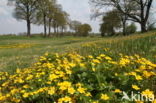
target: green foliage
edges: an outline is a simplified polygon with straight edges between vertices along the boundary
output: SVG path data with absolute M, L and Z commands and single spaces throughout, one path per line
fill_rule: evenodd
M 15 1 L 15 9 L 13 15 L 17 20 L 25 20 L 27 23 L 27 36 L 30 36 L 31 34 L 31 23 L 34 22 L 36 8 L 36 4 L 37 0 L 13 0 L 11 1 Z
M 76 34 L 78 31 L 78 29 L 80 25 L 81 25 L 83 24 L 79 21 L 73 20 L 75 21 L 70 21 L 70 29 L 74 31 Z
M 78 32 L 77 32 L 79 36 L 88 36 L 90 34 L 88 33 L 92 31 L 92 30 L 91 26 L 88 24 L 83 24 L 78 27 Z
M 115 55 L 118 57 L 112 57 L 114 54 L 110 52 L 108 48 L 100 48 L 103 53 L 97 55 L 93 55 L 83 56 L 76 53 L 56 54 L 46 53 L 38 59 L 38 61 L 32 66 L 28 68 L 22 69 L 17 69 L 15 73 L 11 74 L 7 72 L 0 72 L 0 76 L 1 96 L 0 101 L 5 103 L 6 102 L 21 103 L 25 102 L 28 103 L 35 102 L 44 103 L 55 102 L 62 103 L 66 102 L 73 103 L 92 103 L 96 102 L 101 103 L 123 103 L 122 97 L 123 95 L 122 91 L 126 92 L 131 97 L 131 91 L 136 94 L 141 93 L 146 93 L 143 95 L 150 95 L 148 96 L 154 95 L 154 90 L 150 84 L 155 78 L 156 73 L 154 72 L 156 65 L 150 61 L 138 55 L 130 56 L 121 54 Z M 128 103 L 134 103 L 130 101 L 124 100 Z
M 155 2 L 153 1 L 155 0 L 138 0 L 140 1 L 136 0 L 90 0 L 91 2 L 98 10 L 99 11 L 105 12 L 105 9 L 108 8 L 111 10 L 110 8 L 112 8 L 116 9 L 122 14 L 126 15 L 129 19 L 129 20 L 134 21 L 140 24 L 141 28 L 141 31 L 142 33 L 147 32 L 147 27 L 148 21 L 151 15 L 150 14 L 152 10 L 151 9 L 153 6 Z M 96 12 L 94 13 L 98 13 L 100 12 Z M 116 17 L 115 15 L 114 18 Z
M 15 3 L 15 10 L 13 15 L 16 19 L 21 20 L 28 20 L 26 19 L 31 18 L 31 23 L 34 17 L 34 13 L 36 8 L 35 9 L 36 1 L 37 0 L 16 0 Z
M 121 20 L 119 15 L 117 11 L 116 10 L 112 10 L 114 11 L 107 12 L 105 16 L 103 18 L 103 23 L 101 24 L 100 31 L 102 36 L 106 36 L 115 35 L 115 31 L 116 29 L 121 27 Z
M 67 27 L 69 19 L 68 16 L 70 15 L 64 11 L 63 10 L 61 5 L 59 4 L 57 4 L 56 0 L 9 0 L 9 2 L 15 1 L 15 6 L 14 17 L 19 20 L 23 20 L 27 21 L 27 24 L 28 36 L 30 36 L 31 27 L 31 23 L 33 23 L 39 25 L 44 25 L 44 35 L 46 38 L 47 34 L 47 27 L 49 27 L 49 35 L 50 37 L 51 27 L 55 28 L 54 29 L 56 34 L 56 32 L 58 33 L 60 29 L 60 32 L 63 32 Z
M 151 24 L 148 26 L 148 31 L 156 30 L 155 23 Z
M 68 15 L 69 17 L 68 13 L 64 12 L 66 11 L 59 10 L 54 13 L 54 17 L 53 21 L 54 19 L 54 24 L 62 30 L 61 32 L 63 32 L 63 29 L 66 29 L 68 24 L 68 18 L 69 20 Z
M 128 35 L 131 34 L 135 33 L 137 29 L 136 25 L 133 23 L 132 24 L 126 27 L 126 31 Z

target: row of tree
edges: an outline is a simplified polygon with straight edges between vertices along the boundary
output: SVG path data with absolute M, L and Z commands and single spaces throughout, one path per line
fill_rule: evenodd
M 27 24 L 27 36 L 30 36 L 31 34 L 31 24 L 43 25 L 44 27 L 44 36 L 50 36 L 52 26 L 54 29 L 54 31 L 55 33 L 60 31 L 63 32 L 63 31 L 66 27 L 69 15 L 64 11 L 62 9 L 61 5 L 57 4 L 56 0 L 9 0 L 9 2 L 13 2 L 15 6 L 14 14 L 13 15 L 16 19 L 21 20 L 25 20 Z M 47 34 L 47 29 L 49 26 L 49 34 Z
M 56 2 L 58 1 L 54 0 L 9 0 L 9 3 L 13 3 L 15 7 L 15 9 L 13 15 L 17 20 L 22 20 L 26 21 L 27 25 L 27 36 L 31 36 L 31 24 L 43 25 L 44 27 L 44 35 L 42 36 L 46 37 L 51 35 L 51 28 L 53 28 L 54 34 L 63 33 L 68 28 L 74 29 L 74 30 L 77 36 L 78 35 L 83 36 L 88 35 L 84 33 L 87 31 L 87 33 L 91 31 L 91 28 L 89 24 L 85 24 L 83 25 L 78 21 L 73 21 L 69 19 L 69 14 L 63 10 L 61 5 Z M 79 28 L 79 30 L 75 30 L 73 27 L 78 24 L 76 23 L 78 22 L 81 24 L 75 29 Z M 48 30 L 48 34 L 47 32 Z
M 152 8 L 151 10 L 153 3 L 154 5 L 154 0 L 90 0 L 93 5 L 98 9 L 95 13 L 94 17 L 100 16 L 104 14 L 103 21 L 103 22 L 101 25 L 101 29 L 100 29 L 103 35 L 110 33 L 110 34 L 114 34 L 116 28 L 117 29 L 122 28 L 123 35 L 126 35 L 129 28 L 132 27 L 131 29 L 135 30 L 134 23 L 139 23 L 141 27 L 141 31 L 142 33 L 147 32 L 148 28 L 149 21 L 150 15 L 152 12 Z M 127 28 L 127 22 L 130 22 L 135 22 L 128 26 Z M 100 12 L 98 11 L 105 10 L 106 11 L 106 7 L 108 12 L 104 12 L 105 11 Z M 149 27 L 152 27 L 154 23 L 149 22 L 151 23 L 150 25 Z

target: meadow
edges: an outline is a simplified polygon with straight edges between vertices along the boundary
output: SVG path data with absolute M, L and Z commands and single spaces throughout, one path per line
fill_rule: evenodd
M 11 102 L 16 103 L 20 102 L 27 103 L 31 102 L 34 103 L 48 103 L 52 102 L 63 103 L 134 103 L 134 101 L 121 101 L 122 94 L 121 96 L 122 91 L 129 93 L 133 91 L 137 93 L 139 92 L 149 97 L 156 92 L 154 82 L 156 78 L 155 68 L 156 68 L 156 32 L 150 32 L 143 34 L 136 34 L 124 37 L 122 36 L 101 38 L 101 37 L 70 37 L 52 38 L 47 38 L 35 37 L 29 38 L 21 36 L 0 36 L 0 72 L 0 83 L 1 85 L 0 102 Z M 143 101 L 139 100 L 135 103 L 144 103 Z M 156 99 L 155 101 L 149 103 L 155 103 Z
M 17 68 L 23 68 L 28 67 L 35 62 L 38 57 L 42 55 L 46 52 L 59 53 L 61 53 L 69 51 L 74 48 L 79 48 L 82 44 L 93 41 L 101 39 L 102 38 L 92 38 L 74 37 L 52 38 L 47 38 L 37 37 L 29 38 L 22 36 L 1 36 L 0 39 L 0 60 L 0 70 L 3 71 L 7 71 L 12 72 Z
M 143 34 L 138 34 L 130 36 L 124 37 L 109 37 L 105 38 L 97 37 L 85 37 L 87 38 L 81 37 L 70 37 L 72 36 L 57 38 L 58 37 L 51 38 L 47 38 L 37 37 L 29 38 L 22 36 L 1 36 L 0 39 L 0 68 L 1 66 L 0 71 L 6 71 L 13 72 L 18 68 L 23 68 L 31 66 L 32 64 L 36 62 L 36 59 L 43 55 L 46 52 L 56 53 L 60 53 L 71 52 L 76 51 L 83 55 L 87 55 L 96 53 L 100 52 L 102 47 L 105 48 L 110 48 L 112 52 L 116 53 L 116 54 L 120 53 L 129 54 L 127 55 L 139 54 L 152 60 L 153 62 L 156 58 L 152 58 L 156 55 L 155 53 L 156 45 L 155 47 L 156 41 L 155 43 L 156 38 L 156 34 L 153 32 L 149 32 L 151 33 Z M 89 48 L 84 48 L 85 45 L 92 45 L 96 44 L 100 46 L 100 50 L 98 50 L 94 51 L 94 47 L 93 49 Z

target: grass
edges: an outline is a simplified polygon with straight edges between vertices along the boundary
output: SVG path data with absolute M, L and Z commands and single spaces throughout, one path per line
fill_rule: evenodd
M 0 36 L 0 71 L 3 71 L 14 72 L 16 68 L 23 68 L 31 66 L 36 60 L 39 56 L 43 55 L 45 52 L 62 53 L 74 51 L 76 50 L 79 53 L 83 55 L 96 54 L 101 53 L 103 49 L 95 49 L 97 50 L 90 48 L 84 46 L 87 45 L 92 45 L 96 44 L 95 47 L 104 48 L 110 48 L 111 52 L 115 54 L 122 53 L 129 55 L 139 54 L 155 62 L 156 62 L 155 58 L 154 57 L 156 54 L 156 33 L 154 32 L 148 32 L 150 33 L 142 34 L 137 34 L 129 36 L 123 37 L 109 37 L 105 38 L 95 37 L 94 38 L 90 37 L 84 37 L 86 38 L 80 37 L 71 37 L 53 38 L 49 38 L 35 37 L 29 38 L 22 36 Z

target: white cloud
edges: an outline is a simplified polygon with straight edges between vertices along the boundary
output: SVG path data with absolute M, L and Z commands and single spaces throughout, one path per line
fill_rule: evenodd
M 7 4 L 7 0 L 0 0 L 0 4 L 1 8 L 2 6 L 6 6 Z
M 0 16 L 7 15 L 8 14 L 7 10 L 1 7 L 0 8 Z

